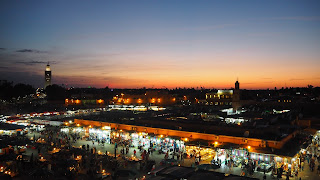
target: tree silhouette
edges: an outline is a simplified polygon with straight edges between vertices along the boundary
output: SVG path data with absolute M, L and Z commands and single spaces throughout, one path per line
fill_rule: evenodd
M 23 96 L 35 93 L 35 89 L 30 85 L 25 85 L 27 84 L 18 83 L 20 84 L 16 84 L 13 88 L 13 91 L 14 97 L 23 97 Z
M 54 84 L 52 85 L 51 85 L 46 88 L 46 92 L 48 100 L 59 101 L 64 101 L 66 97 L 66 89 L 58 85 Z
M 6 100 L 10 100 L 13 96 L 13 82 L 9 82 L 5 80 L 0 80 L 0 99 Z
M 13 86 L 13 82 L 9 82 L 5 80 L 0 80 L 0 99 L 7 100 L 9 100 L 13 98 L 14 97 L 16 98 L 20 96 L 20 97 L 24 97 L 23 96 L 35 93 L 35 89 L 30 85 L 28 85 L 20 83 Z

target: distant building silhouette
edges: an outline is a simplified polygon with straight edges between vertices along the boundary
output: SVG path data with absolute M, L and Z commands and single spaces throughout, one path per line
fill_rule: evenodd
M 206 105 L 213 105 L 228 106 L 232 104 L 233 96 L 233 90 L 219 90 L 216 92 L 212 92 L 206 93 Z
M 212 92 L 206 93 L 206 105 L 213 105 L 228 106 L 232 105 L 234 111 L 235 111 L 241 107 L 240 98 L 240 86 L 238 81 L 236 81 L 235 84 L 235 88 L 230 90 L 220 90 L 220 89 L 216 92 Z
M 170 105 L 175 104 L 178 102 L 184 101 L 188 101 L 188 100 L 187 96 L 182 97 L 184 98 L 179 99 L 172 95 L 166 90 L 148 90 L 144 92 L 136 94 L 134 93 L 128 93 L 114 96 L 112 100 L 114 104 L 136 105 L 142 105 L 146 104 L 151 105 Z
M 48 63 L 45 70 L 45 81 L 44 88 L 46 88 L 46 87 L 51 85 L 51 71 L 50 67 L 49 62 Z

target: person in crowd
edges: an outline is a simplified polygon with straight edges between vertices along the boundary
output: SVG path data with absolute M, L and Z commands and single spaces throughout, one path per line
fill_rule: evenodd
M 286 174 L 286 180 L 289 180 L 290 175 L 289 172 L 289 170 Z
M 298 178 L 299 173 L 297 169 L 295 172 L 295 179 L 299 179 Z

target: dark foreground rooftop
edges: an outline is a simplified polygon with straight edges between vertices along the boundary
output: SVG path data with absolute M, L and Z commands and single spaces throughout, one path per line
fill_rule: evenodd
M 239 176 L 230 174 L 226 174 L 218 172 L 210 171 L 195 171 L 195 168 L 190 167 L 170 166 L 172 167 L 167 167 L 159 171 L 156 176 L 148 178 L 146 179 L 149 180 L 165 180 L 163 179 L 170 180 L 178 179 L 199 180 L 208 179 L 213 180 L 256 180 L 256 178 L 254 178 Z

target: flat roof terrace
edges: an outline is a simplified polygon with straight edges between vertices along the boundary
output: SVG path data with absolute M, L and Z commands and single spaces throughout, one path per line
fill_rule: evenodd
M 209 122 L 211 121 L 189 120 L 168 120 L 163 118 L 155 117 L 150 116 L 145 114 L 133 115 L 131 113 L 125 112 L 118 113 L 114 112 L 108 112 L 107 114 L 93 115 L 88 116 L 84 117 L 80 117 L 77 119 L 85 119 L 99 121 L 140 126 L 144 126 L 149 127 L 166 129 L 175 130 L 180 130 L 184 131 L 211 134 L 232 136 L 246 138 L 256 138 L 264 140 L 268 140 L 279 141 L 284 138 L 288 135 L 293 133 L 297 129 L 293 126 L 289 125 L 284 126 L 280 125 L 271 125 L 259 127 L 229 124 L 221 124 L 217 121 Z
M 120 130 L 141 132 L 152 133 L 156 135 L 160 135 L 176 137 L 187 138 L 191 141 L 198 140 L 204 140 L 211 144 L 216 142 L 223 143 L 230 143 L 237 144 L 245 146 L 260 147 L 266 147 L 270 148 L 281 149 L 285 143 L 295 136 L 298 131 L 294 131 L 294 132 L 281 139 L 277 140 L 266 140 L 257 138 L 249 137 L 240 137 L 232 135 L 224 135 L 216 134 L 204 133 L 193 131 L 186 131 L 185 129 L 179 130 L 167 128 L 158 127 L 154 127 L 148 123 L 144 126 L 138 125 L 135 123 L 134 125 L 129 123 L 125 124 L 123 123 L 118 123 L 103 121 L 91 120 L 75 119 L 74 122 L 85 126 L 89 126 L 89 125 L 98 127 L 109 126 L 114 129 Z M 194 129 L 198 128 L 202 125 L 193 125 Z M 225 129 L 219 131 L 229 131 Z M 203 123 L 202 126 L 206 126 Z

